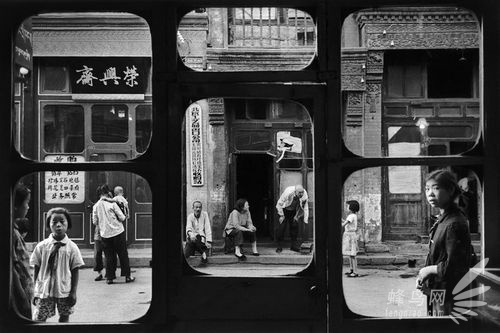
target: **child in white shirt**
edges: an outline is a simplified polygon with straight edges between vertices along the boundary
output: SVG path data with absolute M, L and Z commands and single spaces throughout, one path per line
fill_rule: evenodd
M 30 258 L 30 265 L 34 266 L 34 275 L 35 285 L 33 302 L 36 307 L 34 315 L 34 320 L 43 321 L 55 315 L 55 310 L 56 304 L 59 314 L 59 322 L 68 322 L 70 313 L 71 315 L 74 311 L 73 307 L 76 303 L 77 299 L 76 295 L 79 275 L 78 270 L 84 263 L 79 249 L 75 243 L 66 236 L 66 231 L 72 227 L 71 220 L 68 210 L 59 207 L 50 209 L 47 215 L 46 223 L 52 232 L 49 237 L 37 244 Z

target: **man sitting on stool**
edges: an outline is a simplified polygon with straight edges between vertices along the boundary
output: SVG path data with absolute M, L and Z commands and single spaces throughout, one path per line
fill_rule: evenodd
M 212 236 L 210 222 L 208 213 L 202 210 L 202 203 L 199 201 L 193 201 L 193 213 L 188 215 L 186 225 L 186 243 L 184 251 L 185 257 L 188 258 L 197 251 L 202 254 L 201 263 L 208 263 L 207 255 L 207 251 L 212 241 Z

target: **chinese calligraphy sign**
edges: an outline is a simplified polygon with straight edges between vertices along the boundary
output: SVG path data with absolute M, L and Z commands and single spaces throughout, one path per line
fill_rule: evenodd
M 45 192 L 45 203 L 52 204 L 73 204 L 82 203 L 85 198 L 85 173 L 80 171 L 47 171 L 45 174 L 44 184 Z M 84 162 L 84 156 L 71 155 L 50 155 L 45 158 L 45 162 L 60 163 L 67 163 Z
M 90 57 L 86 58 L 78 58 L 70 61 L 70 69 L 72 93 L 80 93 L 87 94 L 91 93 L 144 94 L 146 90 L 147 82 L 150 69 L 150 58 L 125 57 L 109 57 L 103 58 Z
M 202 110 L 199 104 L 191 104 L 188 109 L 189 125 L 189 140 L 191 163 L 191 182 L 192 186 L 203 186 L 204 183 L 203 178 L 204 171 L 203 170 L 203 162 L 202 119 Z

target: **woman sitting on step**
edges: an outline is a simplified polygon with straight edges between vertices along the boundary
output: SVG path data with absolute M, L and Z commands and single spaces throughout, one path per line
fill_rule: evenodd
M 252 222 L 248 201 L 245 199 L 241 198 L 236 201 L 234 210 L 230 214 L 226 225 L 224 231 L 225 236 L 231 238 L 235 247 L 235 256 L 241 261 L 246 260 L 246 256 L 242 253 L 241 248 L 245 234 L 249 238 L 252 243 L 252 254 L 255 256 L 260 256 L 257 250 L 256 235 L 256 228 Z

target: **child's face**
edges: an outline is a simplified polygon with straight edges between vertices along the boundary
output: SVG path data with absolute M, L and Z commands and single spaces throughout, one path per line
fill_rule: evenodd
M 68 227 L 68 222 L 65 215 L 64 214 L 56 213 L 51 216 L 50 223 L 50 227 L 55 239 L 61 239 L 65 237 Z
M 441 208 L 446 208 L 451 202 L 452 195 L 451 191 L 444 188 L 438 184 L 435 180 L 432 179 L 428 181 L 427 180 L 425 189 L 426 195 L 427 200 L 432 207 Z

